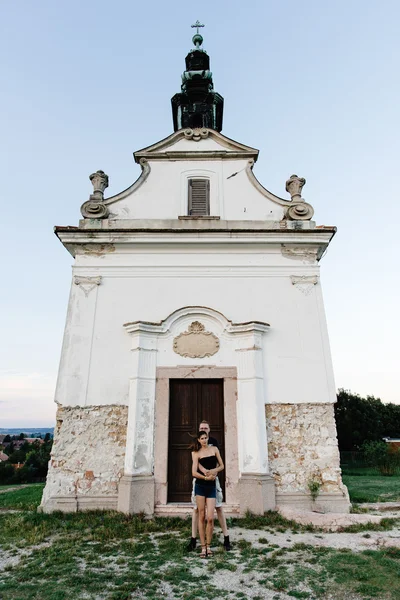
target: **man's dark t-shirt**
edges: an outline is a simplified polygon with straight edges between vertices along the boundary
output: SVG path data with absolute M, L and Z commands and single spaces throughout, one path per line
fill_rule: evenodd
M 209 436 L 208 440 L 208 444 L 214 446 L 218 449 L 219 449 L 219 445 L 218 441 L 214 438 L 210 436 Z

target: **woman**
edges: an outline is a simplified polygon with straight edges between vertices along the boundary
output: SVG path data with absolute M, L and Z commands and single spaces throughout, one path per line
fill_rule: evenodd
M 192 476 L 196 478 L 195 487 L 195 494 L 197 506 L 199 514 L 199 534 L 202 548 L 200 557 L 205 558 L 212 555 L 210 547 L 213 533 L 214 523 L 214 514 L 216 498 L 216 475 L 225 468 L 221 458 L 219 450 L 214 446 L 208 446 L 208 434 L 204 431 L 199 431 L 196 440 L 192 446 Z M 205 511 L 207 507 L 207 523 L 206 532 L 204 531 L 205 521 Z M 205 475 L 199 471 L 199 463 L 206 470 Z

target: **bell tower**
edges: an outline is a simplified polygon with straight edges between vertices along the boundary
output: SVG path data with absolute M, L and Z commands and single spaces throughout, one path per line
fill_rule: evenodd
M 176 94 L 171 98 L 173 118 L 174 131 L 185 128 L 206 128 L 215 130 L 219 132 L 222 130 L 223 112 L 223 97 L 213 90 L 212 74 L 210 70 L 210 58 L 202 47 L 203 38 L 199 33 L 199 28 L 204 26 L 198 20 L 192 27 L 197 27 L 197 32 L 192 39 L 195 48 L 190 51 L 186 57 L 186 69 L 182 76 L 181 93 Z

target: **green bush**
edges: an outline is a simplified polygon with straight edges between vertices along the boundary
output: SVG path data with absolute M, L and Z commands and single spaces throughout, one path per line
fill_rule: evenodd
M 375 466 L 382 475 L 391 476 L 399 472 L 400 468 L 400 453 L 399 449 L 389 445 L 388 443 L 381 441 L 371 441 L 363 443 L 362 450 L 366 461 L 370 466 Z

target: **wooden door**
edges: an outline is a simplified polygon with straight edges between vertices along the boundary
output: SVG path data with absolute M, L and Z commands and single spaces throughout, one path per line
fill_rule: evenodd
M 225 464 L 224 449 L 224 417 L 223 394 L 223 379 L 170 379 L 170 400 L 168 442 L 168 502 L 190 502 L 192 486 L 192 468 L 191 453 L 188 447 L 192 440 L 188 434 L 196 435 L 199 424 L 203 420 L 210 422 L 211 436 L 218 440 L 222 458 Z M 225 490 L 225 470 L 219 476 L 220 481 L 223 491 Z

